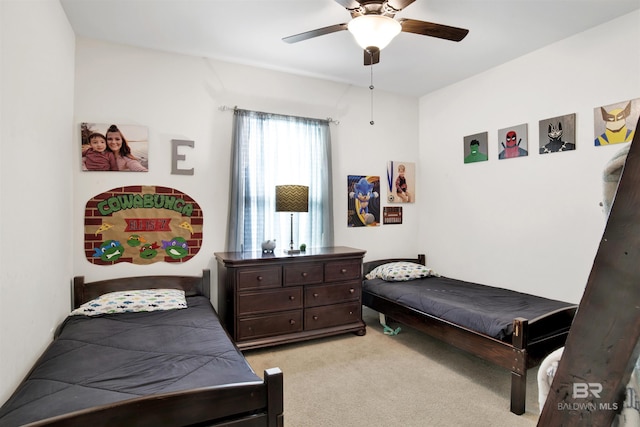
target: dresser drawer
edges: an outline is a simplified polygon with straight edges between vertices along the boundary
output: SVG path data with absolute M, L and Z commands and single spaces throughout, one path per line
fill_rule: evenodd
M 287 310 L 300 309 L 303 307 L 303 298 L 302 288 L 290 287 L 292 288 L 254 292 L 246 292 L 238 295 L 238 316 Z
M 305 330 L 311 330 L 360 322 L 361 320 L 361 303 L 359 301 L 349 303 L 332 305 L 305 309 Z
M 312 307 L 340 303 L 350 301 L 359 300 L 361 296 L 361 284 L 358 280 L 353 282 L 328 285 L 319 285 L 307 287 L 305 289 L 305 307 Z
M 315 284 L 322 283 L 323 279 L 323 266 L 319 263 L 298 263 L 300 264 L 286 265 L 283 267 L 284 271 L 284 285 L 287 286 L 296 285 Z
M 339 261 L 327 262 L 324 267 L 324 278 L 325 282 L 332 282 L 357 279 L 361 277 L 362 264 L 360 260 L 350 260 L 348 261 Z
M 302 310 L 288 311 L 275 314 L 238 319 L 238 325 L 237 340 L 239 341 L 256 338 L 265 337 L 290 333 L 299 332 L 303 330 L 302 314 Z
M 272 267 L 265 267 L 250 269 L 240 269 L 237 274 L 238 280 L 238 290 L 261 289 L 280 287 L 282 283 L 281 276 L 281 266 L 276 266 Z

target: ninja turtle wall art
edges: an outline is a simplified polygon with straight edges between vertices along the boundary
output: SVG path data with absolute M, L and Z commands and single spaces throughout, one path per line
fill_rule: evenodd
M 379 176 L 348 175 L 348 227 L 377 226 L 380 224 L 380 180 Z
M 84 232 L 85 240 L 85 254 L 88 261 L 97 265 L 111 265 L 122 262 L 144 265 L 159 262 L 183 263 L 189 260 L 199 252 L 202 244 L 203 216 L 199 205 L 190 197 L 175 189 L 156 186 L 131 186 L 112 189 L 95 196 L 87 202 L 85 212 Z

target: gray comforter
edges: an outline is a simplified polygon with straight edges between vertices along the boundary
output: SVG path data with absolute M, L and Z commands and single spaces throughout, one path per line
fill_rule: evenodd
M 95 317 L 71 316 L 64 321 L 58 336 L 41 357 L 27 378 L 0 410 L 0 427 L 15 426 L 81 409 L 147 395 L 178 391 L 202 387 L 235 383 L 261 381 L 228 337 L 208 299 L 200 296 L 187 298 L 188 308 L 178 310 L 114 314 Z
M 500 288 L 443 277 L 429 277 L 405 282 L 388 282 L 381 279 L 365 280 L 362 292 L 368 292 L 409 307 L 503 341 L 513 333 L 513 318 L 522 317 L 531 321 L 538 317 L 559 309 L 573 306 L 573 304 Z

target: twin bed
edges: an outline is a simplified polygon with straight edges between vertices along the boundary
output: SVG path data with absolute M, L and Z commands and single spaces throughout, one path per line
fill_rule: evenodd
M 526 382 L 527 370 L 535 366 L 552 351 L 564 345 L 577 305 L 512 291 L 438 276 L 425 266 L 425 255 L 420 255 L 415 259 L 390 259 L 373 261 L 364 263 L 363 304 L 391 319 L 398 321 L 510 371 L 511 375 L 511 412 L 519 415 L 525 412 Z
M 278 368 L 265 370 L 263 380 L 251 368 L 242 354 L 228 336 L 209 300 L 210 273 L 206 269 L 201 277 L 175 276 L 150 276 L 109 280 L 87 283 L 80 276 L 74 279 L 74 310 L 60 326 L 53 341 L 12 396 L 0 409 L 0 426 L 142 426 L 262 426 L 279 427 L 283 425 L 283 375 Z M 100 296 L 111 292 L 126 292 L 111 299 Z
M 19 426 L 99 426 L 116 425 L 139 426 L 258 426 L 281 427 L 283 423 L 283 374 L 278 368 L 265 370 L 263 380 L 254 372 L 222 326 L 209 300 L 209 270 L 204 270 L 202 277 L 172 276 L 146 276 L 85 283 L 81 276 L 74 279 L 73 304 L 75 310 L 60 326 L 53 341 L 12 396 L 0 409 L 0 427 Z M 440 277 L 424 266 L 425 256 L 414 259 L 389 259 L 366 262 L 364 266 L 363 304 L 387 316 L 506 369 L 511 372 L 511 411 L 516 414 L 525 413 L 526 371 L 564 343 L 576 311 L 576 305 L 507 290 Z M 109 301 L 105 297 L 113 292 L 126 292 Z

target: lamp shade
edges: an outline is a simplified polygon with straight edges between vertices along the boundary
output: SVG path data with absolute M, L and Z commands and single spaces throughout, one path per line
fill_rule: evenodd
M 400 33 L 402 27 L 400 23 L 394 19 L 383 15 L 361 15 L 348 22 L 348 29 L 353 35 L 359 45 L 365 50 L 371 47 L 375 47 L 381 50 L 388 45 L 393 38 Z
M 308 212 L 308 187 L 301 185 L 280 185 L 276 187 L 276 212 Z

